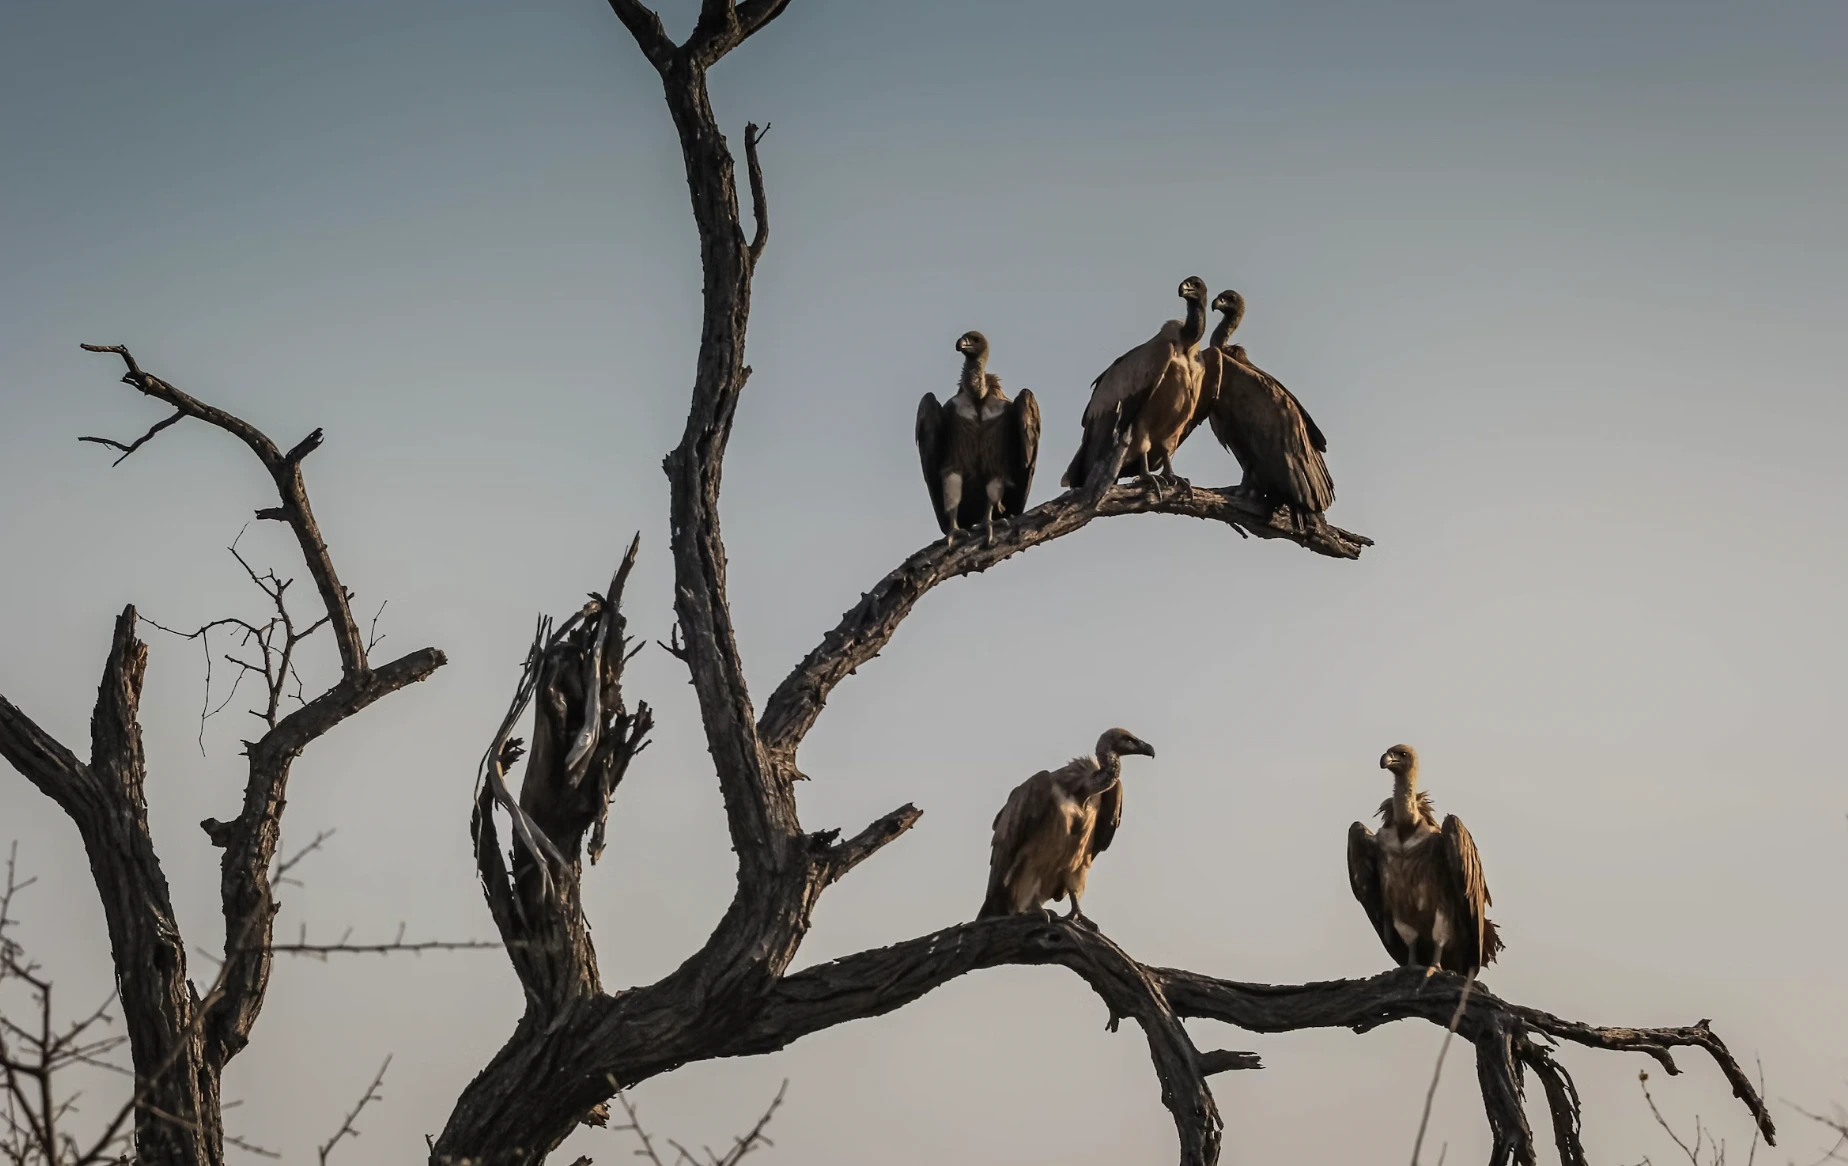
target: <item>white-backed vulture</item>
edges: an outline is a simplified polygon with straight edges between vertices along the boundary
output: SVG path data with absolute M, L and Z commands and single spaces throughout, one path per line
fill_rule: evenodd
M 1418 757 L 1412 746 L 1395 745 L 1380 758 L 1380 766 L 1394 774 L 1394 793 L 1379 807 L 1382 826 L 1377 834 L 1355 821 L 1349 829 L 1347 853 L 1351 887 L 1389 954 L 1402 966 L 1424 966 L 1429 974 L 1440 968 L 1466 975 L 1493 961 L 1503 945 L 1496 926 L 1485 914 L 1492 902 L 1473 838 L 1454 814 L 1439 823 L 1428 795 L 1418 791 Z
M 1218 441 L 1238 459 L 1244 474 L 1242 488 L 1287 504 L 1304 515 L 1324 513 L 1335 499 L 1324 457 L 1328 445 L 1321 430 L 1293 394 L 1278 381 L 1251 363 L 1243 347 L 1228 343 L 1245 313 L 1245 300 L 1239 292 L 1227 290 L 1214 299 L 1212 308 L 1224 314 L 1202 354 L 1203 380 L 1198 407 L 1187 432 L 1207 418 Z
M 955 347 L 965 358 L 958 391 L 942 404 L 928 391 L 919 403 L 914 434 L 934 512 L 949 544 L 959 529 L 983 525 L 987 542 L 992 544 L 995 513 L 1016 517 L 1025 511 L 1038 451 L 1041 415 L 1032 392 L 1023 388 L 1017 400 L 1010 401 L 996 376 L 985 371 L 989 345 L 981 332 L 970 331 L 958 338 Z
M 1200 395 L 1203 369 L 1195 348 L 1205 333 L 1206 284 L 1192 275 L 1181 283 L 1177 292 L 1187 304 L 1186 319 L 1167 321 L 1154 337 L 1120 356 L 1095 380 L 1083 417 L 1083 439 L 1061 481 L 1065 487 L 1083 488 L 1096 467 L 1110 457 L 1120 433 L 1128 432 L 1128 447 L 1119 477 L 1137 473 L 1161 491 L 1154 472 L 1158 465 L 1167 481 L 1187 485 L 1173 473 L 1172 455 L 1190 429 Z
M 1093 860 L 1109 846 L 1122 819 L 1121 756 L 1130 755 L 1156 756 L 1153 747 L 1121 728 L 1112 728 L 1098 738 L 1094 757 L 1077 758 L 1057 770 L 1041 771 L 1015 788 L 994 820 L 989 887 L 977 918 L 1028 913 L 1040 909 L 1044 901 L 1071 898 L 1070 919 L 1083 919 L 1079 904 Z

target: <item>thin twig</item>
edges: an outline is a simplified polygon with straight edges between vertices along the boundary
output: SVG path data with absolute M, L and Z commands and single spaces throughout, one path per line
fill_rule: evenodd
M 361 1132 L 353 1125 L 361 1113 L 370 1103 L 383 1099 L 380 1090 L 386 1072 L 392 1059 L 391 1055 L 387 1055 L 378 1072 L 364 1094 L 348 1114 L 340 1127 L 329 1140 L 318 1148 L 318 1159 L 321 1166 L 325 1166 L 331 1150 L 344 1138 L 350 1137 L 357 1139 Z
M 1648 1105 L 1657 1122 L 1689 1160 L 1692 1166 L 1700 1166 L 1697 1150 L 1690 1148 L 1681 1138 L 1663 1116 L 1656 1104 L 1647 1086 L 1649 1076 L 1647 1070 L 1639 1070 L 1638 1076 L 1639 1084 Z M 1697 1117 L 1697 1146 L 1699 1145 L 1700 1125 Z
M 1458 1028 L 1477 977 L 1477 971 L 1472 970 L 1468 976 L 1442 1041 L 1424 1104 L 1411 1158 L 1411 1166 L 1417 1166 L 1448 1047 Z

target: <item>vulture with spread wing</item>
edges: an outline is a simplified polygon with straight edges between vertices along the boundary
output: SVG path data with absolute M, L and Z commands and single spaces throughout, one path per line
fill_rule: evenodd
M 1473 838 L 1454 814 L 1439 823 L 1428 796 L 1417 789 L 1418 761 L 1414 748 L 1396 744 L 1381 757 L 1380 766 L 1394 774 L 1394 795 L 1380 805 L 1382 827 L 1376 834 L 1359 821 L 1349 827 L 1347 856 L 1351 887 L 1387 951 L 1401 966 L 1424 966 L 1429 974 L 1439 968 L 1466 975 L 1492 962 L 1503 945 L 1496 926 L 1485 914 L 1492 902 Z
M 914 432 L 923 472 L 939 524 L 949 544 L 960 529 L 982 525 L 987 543 L 992 544 L 994 519 L 998 512 L 1015 518 L 1025 511 L 1037 457 L 1041 415 L 1032 392 L 1023 388 L 1017 400 L 1009 400 L 996 376 L 986 372 L 989 343 L 980 331 L 963 333 L 954 346 L 965 358 L 958 391 L 942 404 L 928 391 L 919 404 Z
M 1168 320 L 1154 337 L 1119 357 L 1095 380 L 1083 417 L 1083 439 L 1061 481 L 1065 487 L 1082 488 L 1111 456 L 1120 435 L 1128 433 L 1127 451 L 1118 476 L 1140 475 L 1160 492 L 1154 471 L 1160 466 L 1164 480 L 1187 487 L 1174 473 L 1171 457 L 1191 427 L 1201 392 L 1203 369 L 1195 348 L 1205 334 L 1206 285 L 1199 277 L 1189 276 L 1177 289 L 1187 306 L 1185 320 Z
M 1071 898 L 1070 919 L 1083 919 L 1079 904 L 1093 860 L 1110 845 L 1122 817 L 1121 756 L 1131 755 L 1155 756 L 1153 747 L 1121 728 L 1112 728 L 1099 737 L 1093 757 L 1078 758 L 1056 770 L 1039 772 L 1015 788 L 994 821 L 988 890 L 977 918 L 1028 913 L 1039 910 L 1045 901 Z
M 1214 299 L 1212 307 L 1224 315 L 1202 353 L 1203 380 L 1198 407 L 1186 432 L 1207 419 L 1218 441 L 1238 459 L 1244 474 L 1242 488 L 1287 505 L 1303 515 L 1320 515 L 1334 502 L 1334 489 L 1323 457 L 1328 445 L 1321 430 L 1293 394 L 1278 381 L 1251 363 L 1243 347 L 1228 343 L 1245 313 L 1245 300 L 1239 292 L 1227 290 Z

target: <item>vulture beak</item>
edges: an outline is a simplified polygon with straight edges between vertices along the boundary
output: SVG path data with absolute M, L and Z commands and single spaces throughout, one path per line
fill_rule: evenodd
M 1153 746 L 1137 738 L 1128 748 L 1127 752 L 1146 756 L 1152 759 L 1157 755 Z
M 1389 751 L 1380 757 L 1379 767 L 1383 769 L 1390 769 L 1390 762 L 1392 755 Z

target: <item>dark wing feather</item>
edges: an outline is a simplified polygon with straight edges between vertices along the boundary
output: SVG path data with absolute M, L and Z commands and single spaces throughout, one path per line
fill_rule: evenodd
M 941 531 L 947 533 L 949 528 L 943 505 L 942 488 L 943 459 L 946 453 L 944 407 L 932 393 L 926 392 L 918 405 L 915 427 L 915 439 L 919 451 L 921 466 L 931 501 L 933 514 L 937 520 Z
M 1462 959 L 1453 963 L 1446 951 L 1446 968 L 1464 975 L 1491 962 L 1502 944 L 1485 910 L 1492 902 L 1473 839 L 1459 818 L 1451 814 L 1443 822 L 1442 831 L 1446 892 L 1451 901 L 1450 915 L 1465 937 L 1475 937 L 1474 952 L 1458 952 Z
M 1221 387 L 1211 421 L 1216 438 L 1239 459 L 1249 484 L 1308 512 L 1321 513 L 1334 502 L 1334 491 L 1322 452 L 1327 444 L 1292 394 L 1273 378 L 1234 353 L 1223 364 Z
M 1041 771 L 1014 788 L 994 820 L 991 847 L 991 868 L 984 902 L 978 914 L 977 919 L 1010 914 L 1010 905 L 1006 887 L 1007 877 L 1026 841 L 1046 825 L 1053 803 L 1051 788 L 1053 777 L 1049 771 Z
M 1410 952 L 1404 940 L 1393 927 L 1386 908 L 1382 883 L 1382 850 L 1377 836 L 1362 823 L 1354 822 L 1350 827 L 1347 846 L 1347 859 L 1350 885 L 1356 899 L 1365 909 L 1376 935 L 1397 964 L 1403 965 Z
M 1093 858 L 1105 851 L 1111 844 L 1122 820 L 1123 790 L 1120 778 L 1099 795 L 1097 820 L 1094 826 L 1088 854 Z
M 1030 390 L 1023 389 L 1010 407 L 1009 417 L 1013 439 L 1010 445 L 1009 485 L 1003 496 L 1003 502 L 1009 516 L 1018 516 L 1026 511 L 1038 455 L 1041 422 L 1040 411 L 1036 399 Z

